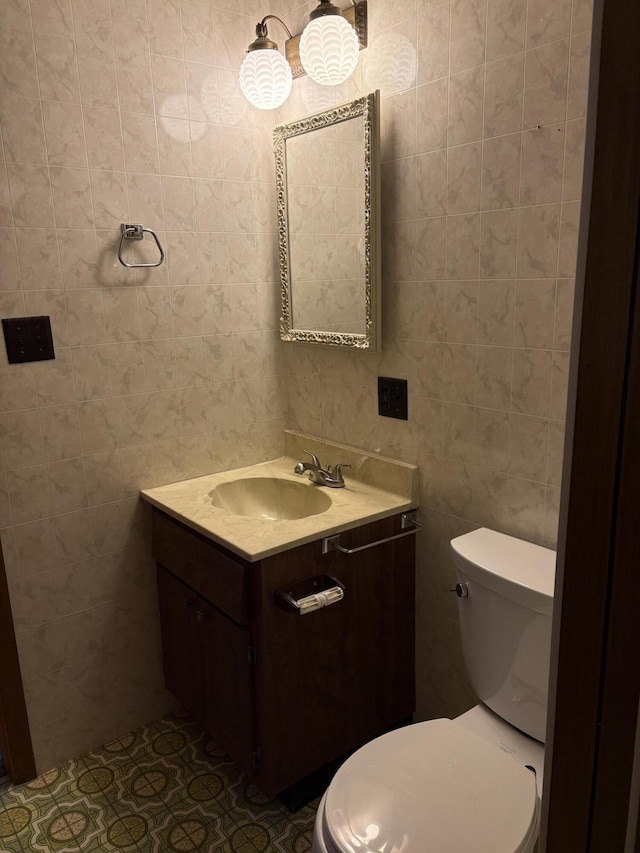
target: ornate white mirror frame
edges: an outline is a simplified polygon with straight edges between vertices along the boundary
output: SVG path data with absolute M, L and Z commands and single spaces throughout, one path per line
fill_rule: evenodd
M 273 134 L 275 158 L 281 294 L 281 315 L 280 324 L 281 340 L 288 341 L 321 344 L 374 351 L 380 347 L 380 168 L 379 145 L 379 91 L 292 123 L 275 127 Z M 291 224 L 289 191 L 287 177 L 287 141 L 362 116 L 364 157 L 362 164 L 363 172 L 364 208 L 359 214 L 363 223 L 362 247 L 363 279 L 362 320 L 358 322 L 364 332 L 295 328 L 294 324 L 293 303 L 296 285 L 291 255 Z

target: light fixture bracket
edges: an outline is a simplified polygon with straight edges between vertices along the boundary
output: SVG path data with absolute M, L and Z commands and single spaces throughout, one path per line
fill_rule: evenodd
M 361 50 L 367 47 L 368 42 L 367 25 L 367 0 L 362 0 L 342 11 L 328 0 L 321 0 L 320 5 L 310 13 L 310 20 L 328 14 L 341 14 L 354 29 L 358 38 Z M 307 75 L 300 58 L 300 41 L 302 32 L 286 40 L 285 47 L 285 54 L 292 71 L 293 79 Z
M 343 15 L 343 12 L 329 0 L 320 0 L 319 4 L 309 15 L 309 19 L 312 20 L 329 15 Z
M 279 46 L 275 42 L 265 37 L 257 37 L 247 48 L 247 53 L 257 50 L 264 49 L 273 49 L 277 50 Z

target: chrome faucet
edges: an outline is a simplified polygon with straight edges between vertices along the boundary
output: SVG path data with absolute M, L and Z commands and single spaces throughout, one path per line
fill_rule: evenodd
M 327 470 L 323 469 L 316 455 L 305 450 L 304 452 L 308 454 L 311 458 L 311 463 L 305 462 L 300 462 L 295 465 L 294 469 L 294 473 L 301 475 L 305 472 L 309 472 L 309 479 L 315 484 L 332 488 L 340 488 L 346 486 L 342 474 L 342 468 L 351 468 L 350 463 L 339 463 L 333 466 L 327 466 Z

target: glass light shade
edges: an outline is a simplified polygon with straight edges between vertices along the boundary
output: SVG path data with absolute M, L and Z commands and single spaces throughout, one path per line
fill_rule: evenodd
M 241 66 L 239 77 L 240 84 L 243 94 L 252 105 L 260 109 L 269 110 L 278 108 L 285 102 L 291 90 L 292 84 L 292 74 L 290 66 L 282 54 L 276 49 L 265 48 L 248 52 Z
M 305 71 L 317 83 L 324 85 L 336 85 L 342 83 L 350 76 L 357 66 L 359 53 L 359 40 L 354 29 L 342 15 L 324 15 L 310 21 L 303 30 L 300 42 L 300 58 Z

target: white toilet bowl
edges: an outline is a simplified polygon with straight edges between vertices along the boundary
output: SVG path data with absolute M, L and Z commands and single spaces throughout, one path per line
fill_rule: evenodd
M 538 835 L 544 746 L 513 728 L 482 705 L 453 720 L 442 719 L 411 725 L 379 737 L 356 752 L 340 767 L 322 800 L 317 813 L 312 851 L 318 853 L 472 853 L 533 853 Z
M 362 747 L 340 767 L 323 798 L 316 817 L 313 853 L 533 853 L 537 844 L 542 783 L 549 672 L 549 655 L 556 554 L 550 550 L 482 527 L 451 541 L 456 577 L 462 649 L 470 682 L 482 703 L 454 720 L 442 719 L 411 725 L 384 735 Z

